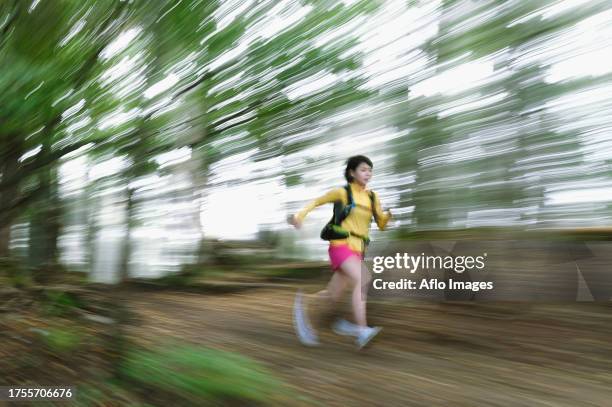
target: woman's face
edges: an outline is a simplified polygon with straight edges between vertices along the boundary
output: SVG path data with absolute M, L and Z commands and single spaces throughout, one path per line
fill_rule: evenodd
M 366 162 L 361 162 L 355 170 L 351 170 L 351 174 L 356 182 L 362 185 L 366 185 L 369 181 L 372 176 L 372 168 Z

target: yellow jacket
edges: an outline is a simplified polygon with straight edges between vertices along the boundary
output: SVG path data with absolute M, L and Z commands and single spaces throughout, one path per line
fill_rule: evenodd
M 348 217 L 341 223 L 341 227 L 359 235 L 367 236 L 370 228 L 372 214 L 371 211 L 371 200 L 369 194 L 369 190 L 355 182 L 351 182 L 350 185 L 354 202 L 356 206 L 352 209 Z M 347 193 L 344 187 L 340 187 L 332 190 L 312 201 L 295 215 L 298 222 L 302 223 L 306 215 L 313 209 L 326 203 L 330 203 L 341 201 L 344 205 L 348 205 L 348 198 Z M 375 195 L 375 212 L 377 216 L 377 224 L 380 230 L 384 230 L 391 216 L 390 212 L 383 212 L 377 193 Z M 347 244 L 353 250 L 361 252 L 363 249 L 363 242 L 361 238 L 354 236 L 349 236 L 348 238 L 330 241 L 331 245 Z

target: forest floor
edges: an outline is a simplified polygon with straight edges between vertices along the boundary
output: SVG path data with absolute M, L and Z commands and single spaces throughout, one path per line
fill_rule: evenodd
M 313 293 L 324 287 L 328 273 L 316 278 L 246 285 L 239 290 L 195 291 L 189 289 L 128 287 L 118 294 L 111 291 L 132 317 L 124 325 L 123 336 L 143 349 L 163 348 L 175 343 L 186 343 L 197 349 L 216 349 L 244 355 L 258 362 L 288 387 L 294 396 L 271 405 L 369 406 L 605 406 L 612 400 L 612 317 L 610 303 L 564 303 L 439 302 L 384 298 L 371 299 L 368 306 L 370 324 L 382 326 L 383 330 L 368 348 L 358 351 L 350 338 L 336 336 L 328 329 L 321 329 L 322 346 L 315 348 L 302 347 L 295 336 L 292 321 L 292 305 L 297 288 Z M 115 337 L 109 317 L 95 316 L 96 309 L 89 309 L 85 317 L 94 325 L 78 325 L 69 317 L 51 316 L 26 298 L 16 297 L 12 302 L 23 301 L 16 310 L 0 313 L 0 375 L 6 384 L 31 382 L 50 385 L 61 379 L 61 383 L 73 383 L 86 376 L 113 370 L 112 348 L 107 346 Z M 142 405 L 167 405 L 152 396 L 144 397 L 129 390 L 113 396 L 112 401 L 86 404 L 103 406 Z M 105 387 L 109 393 L 118 389 L 95 383 L 81 390 L 96 400 Z M 70 351 L 77 342 L 84 346 L 82 353 Z
M 566 304 L 442 303 L 377 299 L 369 304 L 370 324 L 385 327 L 369 348 L 358 351 L 350 339 L 336 336 L 328 330 L 321 330 L 322 344 L 319 348 L 304 348 L 297 340 L 293 330 L 291 309 L 297 285 L 254 289 L 231 294 L 213 295 L 166 291 L 133 293 L 128 304 L 141 321 L 130 330 L 132 338 L 148 346 L 167 343 L 168 339 L 179 339 L 191 343 L 240 353 L 260 361 L 305 398 L 295 400 L 295 405 L 354 406 L 598 406 L 609 405 L 612 395 L 612 315 L 609 304 L 584 303 Z M 308 292 L 315 292 L 323 286 L 323 280 L 298 284 Z

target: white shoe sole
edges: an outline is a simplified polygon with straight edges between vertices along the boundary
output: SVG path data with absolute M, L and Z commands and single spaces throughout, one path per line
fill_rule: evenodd
M 356 336 L 355 334 L 344 331 L 338 330 L 334 328 L 332 328 L 333 332 L 338 335 L 345 336 Z
M 302 292 L 303 291 L 299 290 L 296 295 L 294 303 L 293 312 L 293 323 L 296 334 L 301 343 L 306 346 L 317 346 L 320 344 L 316 336 L 310 327 L 306 316 L 304 315 L 302 297 Z

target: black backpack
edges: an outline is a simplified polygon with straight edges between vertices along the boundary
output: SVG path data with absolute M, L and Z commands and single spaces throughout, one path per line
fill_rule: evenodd
M 365 245 L 368 245 L 370 241 L 369 237 L 360 235 L 345 229 L 340 226 L 352 210 L 356 205 L 353 200 L 352 193 L 350 185 L 346 184 L 344 187 L 347 192 L 348 201 L 346 206 L 344 206 L 342 201 L 336 201 L 334 204 L 333 215 L 329 222 L 323 228 L 320 235 L 321 239 L 329 241 L 330 240 L 344 239 L 352 235 L 360 238 L 364 241 Z M 372 215 L 377 219 L 374 209 L 375 207 L 375 196 L 372 190 L 369 194 L 371 201 Z

